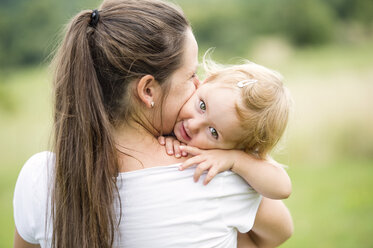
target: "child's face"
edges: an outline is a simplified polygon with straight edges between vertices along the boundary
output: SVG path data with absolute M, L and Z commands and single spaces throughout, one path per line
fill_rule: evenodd
M 215 148 L 226 149 L 232 149 L 236 148 L 237 143 L 243 130 L 237 117 L 235 107 L 236 99 L 240 97 L 233 89 L 223 87 L 217 83 L 205 83 L 198 88 L 192 96 L 185 104 L 180 111 L 174 130 L 174 134 L 178 140 L 188 145 L 204 149 L 211 149 Z

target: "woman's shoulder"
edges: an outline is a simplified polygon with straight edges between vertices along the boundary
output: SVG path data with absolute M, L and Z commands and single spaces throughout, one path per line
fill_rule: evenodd
M 54 167 L 55 157 L 54 153 L 48 151 L 45 151 L 35 154 L 28 159 L 23 166 L 18 176 L 17 180 L 16 185 L 23 188 L 30 187 L 34 188 L 36 185 L 43 185 L 40 183 L 47 180 L 51 174 L 51 169 Z
M 19 176 L 32 176 L 34 177 L 44 171 L 49 167 L 51 167 L 48 165 L 54 165 L 55 159 L 55 154 L 49 151 L 44 151 L 35 154 L 28 159 L 23 166 L 20 172 Z
M 45 151 L 36 154 L 30 157 L 23 166 L 19 174 L 15 187 L 13 198 L 13 207 L 15 224 L 18 232 L 25 241 L 36 244 L 38 243 L 39 237 L 43 237 L 44 223 L 47 204 L 48 189 L 51 185 L 49 181 L 51 177 L 51 170 L 54 166 L 55 155 L 51 152 Z
M 42 151 L 44 152 L 40 152 L 33 155 L 27 160 L 23 167 L 24 168 L 32 168 L 45 165 L 50 162 L 53 162 L 54 164 L 55 155 L 53 152 L 47 151 Z

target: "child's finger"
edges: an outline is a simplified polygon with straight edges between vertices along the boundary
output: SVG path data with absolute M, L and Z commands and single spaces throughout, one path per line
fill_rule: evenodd
M 203 158 L 199 156 L 194 156 L 196 157 L 193 157 L 187 160 L 181 165 L 179 167 L 180 170 L 183 170 L 192 166 L 196 164 L 198 164 L 204 161 L 204 159 Z
M 159 136 L 158 139 L 158 141 L 161 145 L 165 145 L 165 137 L 163 136 Z
M 183 151 L 187 152 L 189 154 L 194 155 L 192 156 L 199 155 L 201 152 L 201 150 L 195 147 L 189 146 L 180 146 L 180 150 Z
M 165 141 L 166 151 L 168 155 L 172 155 L 174 154 L 173 145 L 173 139 L 169 138 L 166 138 Z
M 185 151 L 182 151 L 180 148 L 179 146 L 179 148 L 181 152 L 181 154 L 183 157 L 187 157 L 188 155 L 189 154 Z M 186 144 L 181 142 L 180 141 L 180 146 L 186 146 Z
M 175 155 L 176 158 L 180 158 L 181 156 L 181 152 L 179 146 L 180 148 L 180 142 L 178 140 L 174 140 L 173 145 L 173 147 Z
M 197 182 L 198 182 L 198 181 L 200 177 L 203 173 L 204 171 L 209 169 L 211 166 L 211 164 L 206 161 L 205 161 L 201 163 L 196 167 L 196 169 L 194 175 L 194 181 Z
M 207 185 L 219 172 L 215 167 L 211 167 L 209 170 L 209 171 L 206 176 L 204 181 L 204 185 Z

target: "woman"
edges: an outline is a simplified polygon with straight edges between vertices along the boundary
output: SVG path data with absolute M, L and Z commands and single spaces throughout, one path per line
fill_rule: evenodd
M 38 153 L 25 164 L 18 178 L 14 199 L 14 213 L 16 225 L 15 247 L 126 247 L 200 247 L 212 240 L 230 239 L 235 238 L 235 226 L 222 228 L 221 236 L 214 238 L 209 234 L 214 227 L 211 221 L 199 219 L 198 225 L 206 223 L 211 229 L 188 222 L 199 231 L 207 233 L 204 239 L 198 239 L 194 232 L 174 233 L 167 228 L 177 226 L 182 229 L 183 220 L 177 218 L 187 214 L 178 212 L 170 219 L 170 199 L 175 209 L 185 210 L 184 199 L 191 199 L 188 204 L 194 211 L 189 212 L 189 217 L 194 217 L 206 196 L 200 195 L 199 201 L 185 196 L 189 193 L 201 194 L 199 190 L 189 179 L 190 185 L 186 185 L 186 180 L 173 181 L 172 176 L 190 176 L 172 171 L 170 178 L 167 170 L 173 169 L 172 165 L 181 161 L 167 155 L 155 137 L 172 132 L 179 110 L 195 90 L 199 83 L 195 73 L 197 65 L 197 44 L 187 21 L 181 12 L 171 5 L 160 1 L 142 0 L 111 0 L 103 2 L 98 11 L 82 11 L 71 21 L 64 40 L 55 58 L 54 153 Z M 287 213 L 284 206 L 262 200 L 251 237 L 261 244 L 264 229 L 271 225 L 276 242 L 290 233 L 275 228 L 288 227 L 289 220 L 277 213 L 278 218 L 267 218 L 267 206 L 279 205 L 272 209 Z M 247 232 L 253 224 L 260 197 L 247 186 L 245 203 L 241 209 L 250 222 L 241 229 Z M 184 182 L 183 195 L 177 194 L 162 201 L 162 197 L 171 192 L 168 187 L 178 186 Z M 210 187 L 210 191 L 218 192 L 218 185 Z M 246 205 L 251 207 L 250 214 L 244 212 Z M 280 226 L 271 224 L 277 222 L 285 221 Z M 168 176 L 167 180 L 151 181 Z M 164 170 L 159 177 L 153 175 Z M 168 205 L 164 209 L 158 203 Z M 229 175 L 230 180 L 236 176 Z

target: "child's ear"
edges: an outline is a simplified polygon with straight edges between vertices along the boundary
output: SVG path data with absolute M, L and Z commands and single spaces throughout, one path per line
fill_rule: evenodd
M 142 77 L 141 77 L 137 84 L 137 92 L 140 99 L 146 106 L 146 107 L 150 108 L 154 107 L 155 103 L 157 99 L 156 99 L 159 94 L 159 92 L 161 88 L 157 81 L 156 81 L 152 75 L 146 75 Z

